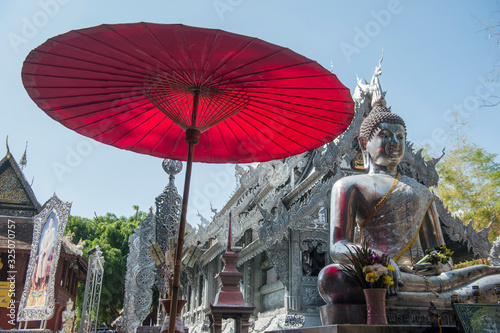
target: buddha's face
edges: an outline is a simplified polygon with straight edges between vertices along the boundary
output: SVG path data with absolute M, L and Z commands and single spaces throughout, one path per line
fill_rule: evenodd
M 388 171 L 396 171 L 397 166 L 401 161 L 404 155 L 405 143 L 405 131 L 403 125 L 395 124 L 381 123 L 378 130 L 374 134 L 370 141 L 362 143 L 362 149 L 364 147 L 370 156 L 373 164 L 376 169 L 384 169 Z

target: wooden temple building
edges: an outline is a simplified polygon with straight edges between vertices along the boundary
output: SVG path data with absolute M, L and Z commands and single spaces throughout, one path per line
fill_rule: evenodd
M 8 149 L 7 154 L 0 162 L 0 286 L 0 329 L 7 330 L 18 328 L 17 311 L 25 283 L 33 236 L 33 217 L 40 212 L 43 207 L 39 204 L 31 187 L 27 181 L 21 169 Z M 54 316 L 47 322 L 46 329 L 55 332 L 62 329 L 62 313 L 68 300 L 76 301 L 77 288 L 79 281 L 85 281 L 87 270 L 87 262 L 82 256 L 81 250 L 68 239 L 63 237 L 60 255 L 55 277 L 55 309 Z M 27 328 L 40 328 L 40 322 L 29 322 Z

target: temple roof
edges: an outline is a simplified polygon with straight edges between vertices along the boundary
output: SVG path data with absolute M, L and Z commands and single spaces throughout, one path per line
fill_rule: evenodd
M 8 150 L 6 155 L 0 162 L 0 215 L 11 216 L 31 217 L 37 214 L 41 211 L 41 206 L 37 200 L 33 191 L 26 179 L 18 164 Z
M 9 238 L 8 239 L 9 231 L 8 225 L 15 225 L 14 233 L 15 247 L 16 251 L 31 251 L 33 234 L 33 227 L 34 225 L 33 218 L 29 217 L 18 217 L 0 216 L 0 249 L 4 248 L 8 248 Z M 82 257 L 82 252 L 77 246 L 71 242 L 63 235 L 61 246 L 62 253 L 74 256 Z

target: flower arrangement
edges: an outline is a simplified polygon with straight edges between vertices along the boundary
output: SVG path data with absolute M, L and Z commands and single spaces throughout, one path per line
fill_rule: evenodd
M 437 264 L 439 263 L 446 264 L 450 261 L 451 257 L 454 252 L 447 248 L 445 244 L 443 244 L 443 245 L 432 248 L 434 249 L 429 249 L 425 250 L 425 255 L 421 260 L 417 262 L 417 264 L 421 264 L 428 263 Z
M 345 254 L 352 264 L 353 265 L 341 264 L 344 273 L 350 278 L 356 281 L 363 289 L 374 288 L 387 288 L 395 283 L 390 275 L 390 271 L 396 271 L 395 267 L 391 265 L 389 256 L 386 254 L 379 255 L 374 251 L 370 249 L 367 242 L 363 242 L 360 247 L 356 246 L 346 246 L 349 252 L 349 255 Z

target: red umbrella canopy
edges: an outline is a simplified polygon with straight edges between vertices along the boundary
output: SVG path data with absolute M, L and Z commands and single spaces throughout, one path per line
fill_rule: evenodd
M 50 39 L 32 51 L 25 60 L 22 72 L 23 85 L 34 102 L 51 117 L 72 130 L 106 144 L 144 154 L 179 160 L 186 160 L 189 145 L 185 142 L 185 130 L 195 128 L 202 132 L 194 154 L 194 162 L 223 163 L 243 163 L 283 158 L 316 148 L 334 139 L 346 129 L 353 117 L 354 107 L 349 90 L 331 73 L 315 62 L 287 49 L 258 39 L 217 30 L 192 27 L 178 24 L 170 25 L 147 23 L 105 25 L 69 32 Z

